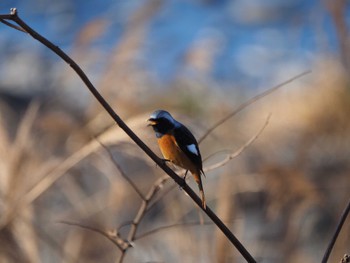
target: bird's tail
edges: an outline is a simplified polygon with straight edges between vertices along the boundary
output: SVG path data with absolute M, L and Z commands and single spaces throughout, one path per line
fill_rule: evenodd
M 202 202 L 202 206 L 205 210 L 206 208 L 206 204 L 204 192 L 202 183 L 201 174 L 201 173 L 205 174 L 201 171 L 197 171 L 192 173 L 196 182 L 197 182 L 200 194 L 200 195 Z

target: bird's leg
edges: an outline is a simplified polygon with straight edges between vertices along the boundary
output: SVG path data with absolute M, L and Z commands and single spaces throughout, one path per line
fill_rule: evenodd
M 187 169 L 183 178 L 186 182 L 186 178 L 188 171 Z
M 184 176 L 183 177 L 183 181 L 184 179 L 183 184 L 184 185 L 179 185 L 180 190 L 184 189 L 183 188 L 186 184 L 186 178 L 188 171 L 187 169 Z

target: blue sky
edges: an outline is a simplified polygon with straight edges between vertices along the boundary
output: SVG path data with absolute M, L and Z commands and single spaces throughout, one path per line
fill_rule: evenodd
M 233 82 L 243 85 L 267 84 L 280 70 L 289 71 L 291 76 L 310 68 L 318 57 L 326 53 L 338 53 L 337 39 L 332 20 L 322 1 L 284 0 L 238 0 L 232 1 L 218 0 L 214 1 L 194 0 L 163 0 L 159 9 L 150 20 L 146 38 L 139 52 L 142 64 L 148 71 L 153 72 L 159 82 L 165 84 L 180 74 L 192 72 L 182 68 L 184 59 L 189 49 L 196 45 L 207 45 L 213 54 L 212 60 L 213 66 L 207 77 L 228 85 Z M 88 22 L 98 18 L 106 19 L 109 23 L 107 30 L 94 45 L 101 50 L 101 54 L 106 57 L 119 40 L 130 17 L 144 2 L 135 0 L 123 1 L 102 0 L 98 1 L 75 1 L 63 0 L 59 1 L 37 0 L 35 1 L 7 1 L 0 4 L 1 13 L 7 13 L 10 7 L 17 7 L 22 18 L 32 27 L 65 50 L 69 51 L 76 35 Z M 6 52 L 10 49 L 28 50 L 28 46 L 39 52 L 47 52 L 38 48 L 31 38 L 26 38 L 5 26 L 0 26 L 0 43 L 2 52 Z

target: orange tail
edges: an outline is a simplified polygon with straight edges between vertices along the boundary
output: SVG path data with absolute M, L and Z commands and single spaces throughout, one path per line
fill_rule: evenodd
M 201 178 L 201 171 L 195 171 L 197 172 L 193 172 L 192 174 L 194 178 L 198 185 L 199 190 L 201 199 L 202 201 L 202 206 L 205 210 L 206 208 L 206 204 L 204 192 Z

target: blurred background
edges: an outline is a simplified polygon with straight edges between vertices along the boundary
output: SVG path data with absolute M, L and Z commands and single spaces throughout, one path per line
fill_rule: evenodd
M 146 119 L 155 109 L 166 109 L 185 124 L 199 138 L 215 123 L 226 116 L 246 100 L 307 70 L 313 71 L 256 102 L 220 126 L 200 144 L 205 167 L 209 168 L 236 151 L 258 133 L 270 113 L 271 117 L 263 133 L 237 157 L 220 167 L 207 172 L 204 184 L 208 204 L 230 228 L 258 262 L 320 262 L 343 209 L 349 200 L 350 178 L 350 94 L 349 83 L 350 49 L 349 43 L 350 5 L 347 0 L 194 0 L 62 1 L 34 0 L 30 1 L 1 1 L 0 8 L 2 14 L 9 13 L 10 7 L 17 7 L 20 17 L 41 34 L 60 47 L 78 63 L 93 83 L 115 110 L 153 150 L 159 153 L 153 131 L 146 127 Z M 117 262 L 121 253 L 114 244 L 98 233 L 60 223 L 64 220 L 105 230 L 119 229 L 122 237 L 126 239 L 131 226 L 118 227 L 134 219 L 141 205 L 140 197 L 122 175 L 129 177 L 145 195 L 164 173 L 119 129 L 97 103 L 71 68 L 46 48 L 28 36 L 1 24 L 0 33 L 0 262 Z M 127 252 L 123 262 L 245 262 L 236 250 L 213 225 L 200 223 L 209 221 L 171 180 L 167 180 L 152 198 L 152 206 L 141 220 L 132 247 Z M 350 225 L 348 219 L 338 239 L 329 262 L 339 262 L 344 253 L 350 253 Z M 144 236 L 148 231 L 180 223 L 184 225 L 170 227 Z M 197 191 L 195 183 L 189 177 L 188 183 Z

